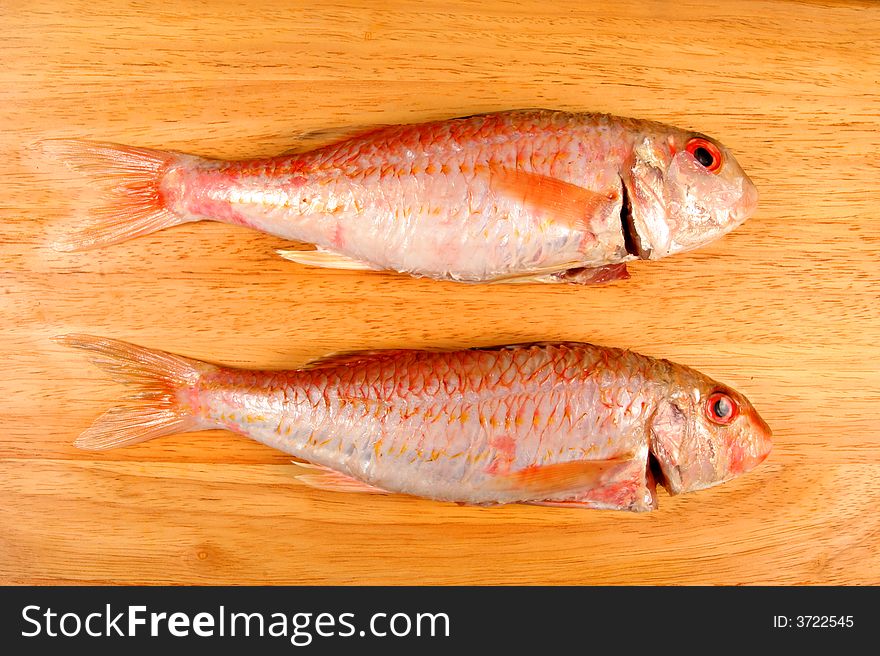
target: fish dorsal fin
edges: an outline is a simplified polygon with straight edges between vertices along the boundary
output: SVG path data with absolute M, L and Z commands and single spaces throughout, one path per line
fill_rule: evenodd
M 602 460 L 579 460 L 547 465 L 536 465 L 494 477 L 490 485 L 501 491 L 521 491 L 537 501 L 566 494 L 575 494 L 580 491 L 597 487 L 607 475 L 631 462 L 634 457 L 631 453 L 617 458 Z
M 405 350 L 399 349 L 378 349 L 376 350 L 350 351 L 346 352 L 337 352 L 322 356 L 310 361 L 298 369 L 303 370 L 309 370 L 341 366 L 352 365 L 369 360 L 386 359 L 398 354 L 405 352 Z
M 508 115 L 524 113 L 560 113 L 556 110 L 543 107 L 521 107 L 521 108 L 498 110 L 494 110 L 462 116 L 455 117 L 455 120 L 463 120 L 480 117 L 503 115 Z
M 547 347 L 584 346 L 585 343 L 580 342 L 562 341 L 530 341 L 532 342 L 509 343 L 479 347 L 474 347 L 469 350 L 488 351 L 498 351 L 520 349 L 525 349 L 533 347 Z
M 332 145 L 368 135 L 379 130 L 417 124 L 389 124 L 379 123 L 341 126 L 313 129 L 293 134 L 291 138 L 292 144 L 288 149 L 281 153 L 282 156 L 300 154 L 326 146 Z M 437 122 L 465 120 L 481 117 L 489 117 L 497 115 L 503 115 L 533 113 L 558 113 L 558 110 L 534 107 L 536 108 L 519 108 L 512 110 L 496 110 L 461 116 L 453 116 L 446 119 L 437 119 Z
M 372 360 L 384 360 L 400 356 L 404 354 L 423 353 L 442 353 L 466 350 L 458 347 L 453 348 L 433 347 L 420 349 L 416 351 L 409 349 L 381 349 L 335 352 L 312 360 L 299 368 L 299 370 L 308 370 L 350 365 Z
M 282 156 L 300 154 L 319 148 L 336 144 L 352 139 L 365 136 L 383 129 L 400 127 L 408 124 L 381 124 L 364 124 L 321 128 L 299 132 L 294 134 L 291 139 L 293 143 L 288 149 L 281 153 Z M 485 112 L 462 116 L 451 117 L 446 120 L 465 120 L 479 117 L 518 113 L 554 113 L 557 111 L 544 108 L 520 108 L 515 110 L 493 111 Z
M 311 463 L 294 462 L 297 466 L 312 471 L 308 473 L 295 475 L 295 478 L 307 486 L 317 489 L 330 491 L 352 493 L 350 492 L 377 494 L 388 494 L 389 492 L 376 487 L 326 467 Z
M 276 250 L 277 254 L 283 258 L 307 266 L 357 271 L 368 270 L 380 270 L 367 262 L 360 261 L 330 250 L 320 248 L 316 250 Z
M 428 348 L 422 348 L 415 351 L 408 349 L 380 349 L 334 352 L 311 360 L 297 369 L 300 370 L 308 370 L 356 364 L 370 360 L 381 360 L 400 356 L 409 353 L 450 353 L 467 350 L 488 352 L 520 349 L 534 347 L 550 347 L 583 346 L 583 343 L 566 341 L 535 341 L 529 342 L 471 347 L 471 348 L 437 346 Z
M 585 188 L 550 176 L 522 170 L 492 165 L 489 169 L 490 186 L 495 192 L 544 215 L 550 220 L 574 229 L 588 230 L 591 217 L 603 211 L 608 211 L 619 199 L 618 195 L 596 192 Z
M 324 128 L 298 133 L 293 136 L 294 145 L 289 148 L 281 154 L 282 156 L 299 154 L 366 135 L 390 126 L 385 124 L 374 124 L 372 125 L 364 125 L 342 126 L 330 128 Z

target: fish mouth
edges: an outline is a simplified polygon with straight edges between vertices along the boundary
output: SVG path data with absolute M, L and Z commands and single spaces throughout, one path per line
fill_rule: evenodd
M 636 228 L 633 213 L 633 208 L 631 194 L 625 179 L 620 176 L 621 188 L 621 197 L 620 220 L 625 250 L 630 255 L 643 260 L 649 259 L 651 254 L 651 249 L 644 246 L 642 239 Z
M 752 407 L 749 414 L 756 431 L 757 435 L 758 444 L 752 453 L 751 453 L 743 460 L 742 469 L 739 473 L 745 473 L 753 469 L 765 461 L 771 453 L 773 447 L 772 438 L 772 431 L 769 426 Z
M 758 192 L 756 187 L 749 177 L 743 172 L 742 189 L 742 194 L 738 202 L 734 211 L 735 222 L 738 225 L 744 222 L 754 214 L 757 208 L 758 200 Z

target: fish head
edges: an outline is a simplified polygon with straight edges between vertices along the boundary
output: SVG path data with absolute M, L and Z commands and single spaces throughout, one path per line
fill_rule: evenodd
M 657 128 L 637 133 L 629 165 L 622 176 L 627 190 L 629 216 L 624 218 L 624 227 L 635 246 L 639 259 L 656 259 L 697 248 L 715 240 L 742 224 L 755 212 L 758 198 L 757 189 L 728 148 L 704 134 L 668 128 Z
M 753 469 L 767 457 L 771 449 L 771 430 L 744 395 L 689 368 L 676 366 L 672 384 L 660 402 L 649 423 L 649 442 L 651 453 L 659 471 L 658 476 L 671 495 L 707 488 L 727 481 Z

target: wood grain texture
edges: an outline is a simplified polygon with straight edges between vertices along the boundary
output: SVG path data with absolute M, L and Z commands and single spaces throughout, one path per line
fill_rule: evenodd
M 0 8 L 1 263 L 0 408 L 0 583 L 207 583 L 880 584 L 880 423 L 880 285 L 880 124 L 880 4 L 864 2 L 510 2 L 505 0 L 400 2 L 244 2 L 228 0 L 173 3 L 83 1 L 38 3 L 11 0 Z M 83 137 L 229 157 L 268 155 L 288 150 L 308 131 L 342 126 L 416 121 L 534 105 L 600 111 L 660 120 L 712 134 L 731 147 L 762 193 L 758 213 L 746 225 L 708 248 L 655 263 L 637 263 L 628 282 L 593 288 L 469 286 L 384 275 L 304 269 L 274 256 L 281 240 L 218 224 L 193 224 L 83 255 L 54 252 L 47 243 L 68 225 L 79 180 L 36 159 L 28 144 L 45 137 Z M 232 365 L 287 368 L 332 351 L 394 347 L 469 346 L 565 338 L 624 347 L 689 364 L 744 391 L 775 431 L 775 451 L 760 469 L 721 487 L 677 498 L 661 495 L 659 511 L 642 515 L 529 507 L 470 508 L 396 496 L 348 495 L 307 489 L 293 478 L 295 467 L 285 455 L 222 431 L 182 435 L 99 455 L 74 450 L 72 439 L 123 392 L 80 356 L 48 341 L 51 336 L 74 331 L 105 335 Z

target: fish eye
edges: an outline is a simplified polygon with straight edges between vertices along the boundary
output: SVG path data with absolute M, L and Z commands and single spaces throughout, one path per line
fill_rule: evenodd
M 723 158 L 719 149 L 716 145 L 705 139 L 701 138 L 693 138 L 686 144 L 686 149 L 696 160 L 701 165 L 709 171 L 714 173 L 720 170 L 723 163 Z
M 738 414 L 738 407 L 735 401 L 728 395 L 722 392 L 715 392 L 708 397 L 706 404 L 706 414 L 709 419 L 715 423 L 722 425 L 730 424 Z

